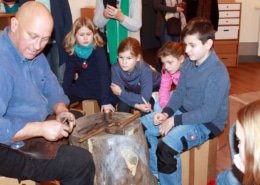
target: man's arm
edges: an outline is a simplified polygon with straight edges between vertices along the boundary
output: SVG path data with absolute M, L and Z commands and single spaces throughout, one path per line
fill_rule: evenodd
M 43 137 L 48 140 L 51 141 L 55 141 L 59 139 L 64 137 L 68 137 L 69 133 L 71 133 L 75 124 L 75 118 L 73 114 L 69 112 L 67 108 L 65 103 L 58 103 L 54 106 L 53 111 L 56 115 L 56 120 L 49 120 L 41 122 L 29 122 L 20 130 L 16 133 L 12 139 L 13 143 L 14 142 L 20 141 L 35 137 Z M 68 124 L 64 124 L 63 121 L 66 117 L 67 118 L 69 125 Z

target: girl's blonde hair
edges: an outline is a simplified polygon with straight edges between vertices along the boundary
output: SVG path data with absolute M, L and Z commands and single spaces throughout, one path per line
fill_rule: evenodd
M 95 50 L 97 46 L 102 47 L 105 45 L 105 44 L 101 36 L 99 35 L 98 30 L 98 29 L 91 20 L 85 17 L 81 17 L 77 19 L 76 19 L 73 25 L 72 29 L 66 36 L 64 40 L 64 46 L 65 50 L 69 55 L 73 55 L 74 53 L 74 47 L 76 43 L 77 45 L 76 35 L 79 29 L 83 27 L 84 26 L 91 30 L 93 33 L 93 47 Z
M 238 113 L 238 120 L 244 130 L 245 138 L 245 169 L 245 173 L 243 179 L 243 185 L 260 185 L 260 142 L 259 144 L 260 138 L 260 100 L 251 103 L 241 109 Z

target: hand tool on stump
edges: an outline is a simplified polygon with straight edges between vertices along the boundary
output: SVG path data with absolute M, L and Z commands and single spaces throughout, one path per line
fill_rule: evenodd
M 124 135 L 125 133 L 124 127 L 133 121 L 140 117 L 140 113 L 139 112 L 135 114 L 131 117 L 127 119 L 123 122 L 117 124 L 113 124 L 115 125 L 105 127 L 105 132 L 109 133 L 110 134 L 115 134 Z
M 123 132 L 118 130 L 120 129 L 123 130 L 123 127 L 130 123 L 136 119 L 140 117 L 140 113 L 137 113 L 135 114 L 131 117 L 125 120 L 124 122 L 117 124 L 114 122 L 109 123 L 106 127 L 99 128 L 99 129 L 94 132 L 90 134 L 88 134 L 85 136 L 79 139 L 80 144 L 82 142 L 83 142 L 88 139 L 104 131 L 108 132 L 106 133 L 116 134 L 120 132 L 122 133 Z M 113 128 L 111 127 L 116 126 L 116 128 Z M 109 128 L 110 127 L 112 128 Z

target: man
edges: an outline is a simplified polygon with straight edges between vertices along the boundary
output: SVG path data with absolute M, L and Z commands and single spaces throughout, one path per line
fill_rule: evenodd
M 93 184 L 95 169 L 92 157 L 88 151 L 81 148 L 67 145 L 61 145 L 58 150 L 55 158 L 51 160 L 30 158 L 14 150 L 23 146 L 26 139 L 37 137 L 42 137 L 49 141 L 56 141 L 61 138 L 66 137 L 71 133 L 75 124 L 75 117 L 69 112 L 66 106 L 69 102 L 54 74 L 52 73 L 45 56 L 41 53 L 51 36 L 53 25 L 53 20 L 47 8 L 43 4 L 32 1 L 26 3 L 20 7 L 15 17 L 11 19 L 11 26 L 6 28 L 3 34 L 0 38 L 0 85 L 2 91 L 0 95 L 0 175 L 20 179 L 18 180 L 29 179 L 37 181 L 47 181 L 59 179 L 61 184 L 66 185 L 80 185 Z M 49 114 L 56 114 L 56 120 L 44 121 Z M 69 121 L 68 125 L 61 123 L 66 117 Z
M 43 3 L 50 12 L 53 18 L 54 22 L 54 26 L 51 38 L 46 46 L 43 51 L 50 65 L 51 69 L 56 76 L 61 86 L 62 82 L 63 84 L 63 79 L 65 70 L 66 62 L 66 52 L 63 46 L 63 42 L 66 35 L 71 29 L 72 25 L 72 17 L 70 8 L 68 0 L 34 0 L 32 1 L 37 1 Z M 33 0 L 19 0 L 19 4 L 20 6 L 25 3 Z

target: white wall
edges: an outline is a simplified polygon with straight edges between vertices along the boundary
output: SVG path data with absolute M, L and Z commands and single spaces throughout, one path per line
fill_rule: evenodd
M 258 37 L 260 30 L 259 31 L 260 17 L 260 9 L 257 10 L 256 8 L 257 6 L 260 7 L 260 1 L 258 0 L 236 0 L 236 2 L 241 2 L 242 4 L 242 10 L 241 23 L 240 38 L 240 42 L 258 42 Z
M 241 28 L 240 33 L 240 42 L 250 42 L 257 43 L 258 41 L 258 37 L 260 30 L 259 31 L 260 17 L 260 9 L 257 10 L 255 7 L 260 7 L 260 0 L 236 0 L 236 2 L 241 2 L 242 4 Z M 96 1 L 97 0 L 69 0 L 69 1 L 71 8 L 73 19 L 74 20 L 78 17 L 80 16 L 80 8 L 88 6 L 93 7 L 95 7 Z
M 87 7 L 95 7 L 96 1 L 97 0 L 69 0 L 69 2 L 71 9 L 73 21 L 80 16 L 80 8 Z

